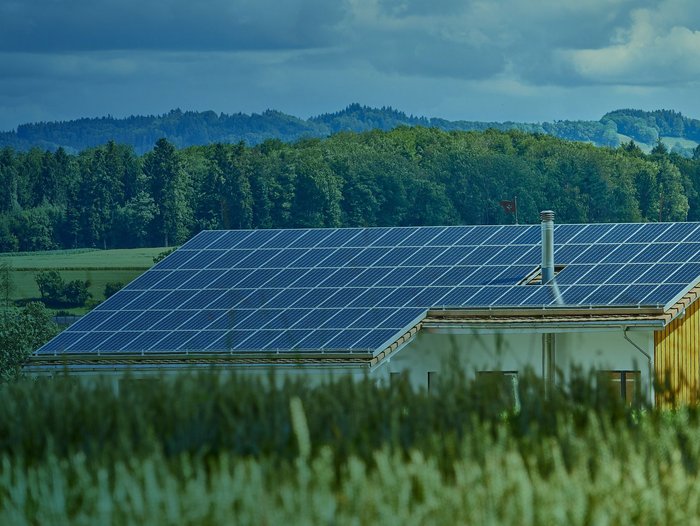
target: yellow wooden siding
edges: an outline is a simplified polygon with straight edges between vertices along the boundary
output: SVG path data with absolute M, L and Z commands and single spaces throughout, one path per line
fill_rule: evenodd
M 656 331 L 654 335 L 654 366 L 656 379 L 660 384 L 656 394 L 656 403 L 661 406 L 680 404 L 695 404 L 700 398 L 700 372 L 699 368 L 700 352 L 700 301 L 695 301 L 686 310 L 684 315 L 678 317 L 674 320 L 661 331 Z

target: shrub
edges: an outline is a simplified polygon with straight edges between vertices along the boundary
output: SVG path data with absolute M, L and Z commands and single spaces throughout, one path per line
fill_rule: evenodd
M 124 282 L 109 282 L 105 284 L 104 295 L 105 299 L 113 295 L 124 287 Z
M 89 280 L 75 280 L 65 283 L 59 272 L 55 270 L 39 271 L 35 276 L 35 280 L 40 291 L 41 296 L 45 303 L 49 305 L 64 306 L 82 306 L 92 296 L 88 289 L 90 285 Z
M 153 263 L 156 264 L 164 259 L 169 255 L 176 251 L 178 247 L 173 247 L 173 248 L 163 251 L 153 258 Z
M 55 270 L 49 270 L 45 271 L 36 272 L 35 280 L 40 292 L 42 299 L 52 302 L 60 302 L 65 286 L 64 281 L 59 272 Z
M 20 375 L 21 367 L 29 354 L 34 350 L 54 336 L 58 332 L 58 328 L 52 320 L 50 312 L 41 303 L 31 302 L 21 309 L 11 308 L 4 311 L 0 317 L 0 382 L 17 379 Z
M 90 285 L 90 281 L 88 280 L 83 281 L 79 280 L 73 280 L 66 284 L 63 291 L 63 299 L 67 305 L 76 306 L 83 306 L 91 296 L 91 294 L 88 289 Z

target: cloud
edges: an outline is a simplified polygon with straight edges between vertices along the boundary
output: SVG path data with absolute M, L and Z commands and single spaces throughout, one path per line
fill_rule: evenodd
M 73 52 L 77 51 L 149 49 L 154 50 L 259 50 L 307 48 L 325 46 L 332 37 L 332 28 L 343 16 L 343 2 L 316 0 L 209 0 L 205 3 L 188 0 L 161 0 L 157 2 L 146 2 L 138 0 L 6 0 L 0 4 L 0 51 L 35 52 Z
M 620 28 L 611 40 L 610 45 L 594 49 L 568 50 L 560 52 L 560 59 L 568 64 L 578 81 L 597 84 L 663 86 L 668 85 L 697 84 L 700 80 L 700 30 L 697 26 L 700 19 L 689 15 L 694 11 L 700 16 L 696 5 L 688 6 L 689 10 L 681 12 L 679 3 L 666 2 L 657 9 L 642 9 L 634 12 L 629 26 Z
M 523 0 L 504 0 L 497 2 L 482 0 L 441 0 L 435 3 L 424 0 L 352 0 L 347 15 L 337 27 L 348 47 L 348 55 L 361 56 L 380 71 L 393 71 L 401 74 L 473 80 L 496 79 L 504 75 L 535 85 L 566 85 L 580 77 L 567 66 L 560 54 L 564 51 L 587 49 L 606 46 L 635 10 L 647 4 L 647 0 L 540 0 L 536 3 Z
M 600 111 L 622 106 L 662 107 L 673 93 L 676 108 L 699 115 L 692 93 L 700 76 L 700 1 L 687 0 L 204 0 L 195 3 L 190 0 L 0 0 L 0 131 L 24 122 L 109 114 L 161 113 L 175 107 L 232 112 L 248 112 L 274 108 L 305 116 L 336 110 L 351 102 L 399 107 L 409 112 L 452 118 L 495 120 L 599 117 Z M 577 96 L 584 102 L 568 107 Z

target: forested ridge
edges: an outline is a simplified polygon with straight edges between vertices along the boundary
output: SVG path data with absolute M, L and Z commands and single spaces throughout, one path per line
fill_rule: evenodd
M 390 107 L 372 108 L 355 103 L 338 112 L 303 119 L 272 110 L 267 110 L 260 114 L 232 114 L 173 110 L 163 115 L 87 118 L 61 122 L 43 122 L 23 124 L 13 131 L 0 132 L 0 147 L 9 146 L 17 150 L 26 151 L 34 147 L 55 151 L 60 147 L 70 153 L 77 153 L 84 149 L 99 146 L 112 140 L 118 143 L 132 146 L 137 154 L 143 154 L 151 150 L 159 138 L 166 138 L 178 148 L 217 143 L 237 143 L 242 141 L 251 147 L 270 139 L 278 139 L 284 142 L 294 142 L 304 138 L 323 138 L 335 133 L 346 131 L 362 132 L 376 129 L 386 131 L 402 126 L 417 126 L 432 127 L 447 131 L 515 130 L 552 135 L 563 139 L 586 142 L 598 145 L 615 147 L 631 139 L 646 146 L 647 151 L 661 138 L 673 138 L 682 139 L 678 143 L 673 139 L 668 144 L 679 153 L 690 157 L 693 147 L 682 141 L 700 142 L 700 121 L 670 110 L 646 111 L 626 109 L 607 113 L 598 121 L 580 121 L 561 120 L 541 123 L 458 121 L 409 115 Z
M 613 150 L 520 131 L 448 132 L 422 127 L 402 127 L 389 132 L 339 133 L 327 139 L 309 139 L 290 144 L 271 139 L 253 147 L 242 144 L 218 144 L 178 149 L 164 138 L 157 141 L 154 150 L 140 157 L 130 147 L 113 142 L 72 155 L 62 149 L 19 152 L 7 147 L 0 150 L 0 252 L 84 247 L 108 248 L 177 245 L 203 229 L 510 223 L 514 219 L 500 208 L 499 201 L 517 196 L 520 222 L 537 222 L 539 209 L 555 209 L 559 223 L 675 220 L 700 220 L 700 161 L 669 153 L 661 144 L 648 156 L 631 142 Z

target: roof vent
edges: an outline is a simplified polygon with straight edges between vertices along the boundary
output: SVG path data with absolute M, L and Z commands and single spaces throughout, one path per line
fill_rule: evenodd
M 554 238 L 553 234 L 554 228 L 554 212 L 550 210 L 545 210 L 540 213 L 541 223 L 541 240 L 542 250 L 541 273 L 541 284 L 548 284 L 554 277 L 555 273 L 554 262 Z

